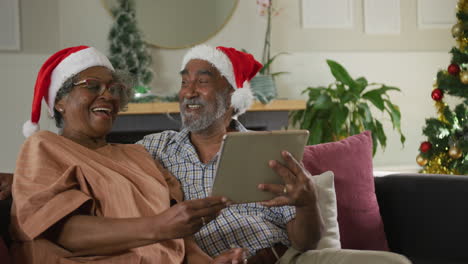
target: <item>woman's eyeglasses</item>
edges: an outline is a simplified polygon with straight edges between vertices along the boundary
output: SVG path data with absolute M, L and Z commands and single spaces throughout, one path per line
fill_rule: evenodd
M 111 95 L 117 98 L 122 98 L 126 96 L 127 91 L 127 87 L 121 83 L 117 82 L 111 82 L 107 84 L 103 83 L 100 81 L 96 79 L 86 79 L 73 83 L 73 85 L 78 86 L 82 85 L 82 86 L 86 87 L 89 91 L 97 95 L 103 95 L 106 89 L 111 93 Z

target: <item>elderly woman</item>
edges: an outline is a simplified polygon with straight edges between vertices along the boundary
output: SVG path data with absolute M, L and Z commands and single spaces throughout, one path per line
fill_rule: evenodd
M 13 185 L 12 234 L 15 241 L 11 248 L 15 263 L 181 263 L 185 261 L 189 263 L 229 263 L 242 260 L 242 249 L 230 250 L 213 260 L 203 253 L 189 237 L 214 217 L 229 202 L 223 197 L 211 197 L 204 199 L 182 202 L 178 182 L 157 164 L 141 145 L 107 144 L 106 138 L 119 111 L 125 108 L 131 94 L 125 79 L 115 71 L 107 58 L 94 48 L 81 46 L 61 50 L 47 60 L 39 72 L 35 87 L 31 120 L 24 125 L 23 132 L 28 137 L 23 145 L 17 161 Z M 46 131 L 37 132 L 42 98 L 47 102 L 49 111 L 60 130 L 60 135 Z

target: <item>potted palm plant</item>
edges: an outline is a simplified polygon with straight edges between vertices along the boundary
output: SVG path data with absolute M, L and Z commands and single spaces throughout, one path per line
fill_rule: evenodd
M 398 88 L 378 83 L 369 83 L 363 76 L 353 80 L 344 67 L 337 62 L 332 60 L 327 60 L 327 64 L 336 80 L 328 86 L 310 87 L 306 88 L 302 93 L 308 95 L 305 110 L 293 111 L 291 115 L 291 121 L 293 125 L 297 125 L 302 129 L 310 130 L 309 145 L 340 140 L 348 136 L 357 134 L 365 130 L 371 130 L 374 144 L 373 153 L 375 154 L 378 144 L 384 149 L 386 145 L 386 135 L 381 122 L 374 117 L 371 111 L 371 107 L 375 107 L 389 117 L 395 130 L 400 134 L 400 140 L 403 146 L 405 138 L 401 130 L 400 124 L 401 114 L 398 106 L 392 103 L 388 94 L 389 91 L 402 91 Z

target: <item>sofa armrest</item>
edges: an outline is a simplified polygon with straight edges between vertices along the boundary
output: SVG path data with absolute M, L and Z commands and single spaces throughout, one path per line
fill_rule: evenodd
M 411 259 L 425 259 L 434 260 L 441 259 L 447 261 L 443 263 L 460 261 L 468 264 L 468 176 L 435 175 L 421 174 L 395 174 L 375 178 L 376 193 L 389 245 L 392 251 L 403 254 Z

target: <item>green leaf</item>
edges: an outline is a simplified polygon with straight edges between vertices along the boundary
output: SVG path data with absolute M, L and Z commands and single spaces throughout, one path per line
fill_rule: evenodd
M 360 133 L 361 132 L 359 126 L 353 122 L 351 122 L 350 125 L 350 135 L 355 135 Z
M 325 92 L 327 94 L 332 98 L 336 98 L 340 97 L 338 95 L 338 93 L 337 89 L 331 88 L 327 88 Z
M 364 122 L 363 125 L 365 130 L 367 130 L 374 131 L 375 129 L 375 125 L 373 120 L 370 122 Z
M 272 57 L 264 64 L 262 68 L 259 72 L 260 74 L 264 74 L 267 69 L 269 69 L 270 66 L 277 57 L 281 55 L 290 54 L 286 52 L 281 52 L 277 54 Z
M 384 94 L 388 91 L 393 90 L 398 91 L 402 92 L 400 91 L 402 90 L 396 87 L 391 86 L 387 86 L 383 84 L 382 83 L 382 87 L 377 90 L 380 90 L 382 94 Z
M 317 115 L 317 111 L 315 109 L 311 108 L 307 108 L 303 116 L 303 123 L 302 123 L 300 128 L 302 129 L 306 129 L 310 130 L 313 125 L 314 120 L 316 115 Z
M 392 124 L 394 129 L 398 129 L 400 128 L 400 124 L 401 114 L 398 108 L 389 101 L 390 100 L 385 99 L 384 101 L 387 106 L 387 107 L 385 110 L 387 111 L 391 118 Z
M 380 121 L 376 120 L 375 121 L 375 129 L 373 132 L 373 134 L 376 134 L 377 138 L 380 143 L 380 144 L 382 147 L 382 149 L 385 149 L 386 145 L 386 142 L 387 138 L 383 129 L 382 123 Z
M 355 80 L 355 81 L 357 85 L 357 93 L 359 94 L 368 86 L 368 82 L 366 78 L 362 77 L 360 77 Z
M 337 62 L 332 60 L 328 60 L 326 61 L 330 68 L 332 74 L 336 79 L 338 81 L 346 85 L 351 87 L 356 85 L 354 81 L 344 67 Z
M 276 72 L 271 74 L 272 77 L 275 77 L 281 75 L 291 73 L 289 72 L 284 71 L 282 72 Z
M 313 87 L 309 87 L 303 91 L 302 90 L 302 94 L 307 93 L 308 93 L 309 101 L 311 100 L 315 101 L 322 92 L 322 90 L 327 89 L 323 87 L 319 87 L 315 88 Z
M 344 105 L 350 102 L 353 104 L 354 104 L 360 99 L 359 95 L 356 94 L 350 91 L 346 91 L 344 94 L 339 97 L 340 102 Z
M 313 105 L 313 108 L 316 109 L 327 109 L 331 107 L 332 106 L 332 102 L 331 97 L 327 94 L 320 94 L 319 96 Z
M 298 124 L 302 118 L 303 115 L 305 111 L 303 110 L 297 110 L 295 111 L 291 111 L 290 114 L 289 119 L 291 120 L 291 124 L 294 126 Z
M 369 107 L 366 103 L 360 103 L 358 106 L 359 114 L 363 117 L 364 121 L 364 123 L 370 123 L 373 121 L 373 117 Z
M 363 94 L 362 97 L 363 98 L 368 100 L 374 104 L 379 110 L 383 111 L 384 109 L 384 102 L 382 98 L 382 94 L 380 90 L 381 89 L 374 89 Z
M 341 106 L 340 104 L 336 103 L 332 109 L 330 119 L 331 128 L 335 135 L 339 135 L 343 134 L 343 133 L 342 129 L 348 115 L 349 111 L 349 109 L 345 106 Z
M 376 134 L 372 132 L 371 134 L 372 138 L 373 146 L 373 156 L 375 155 L 378 144 L 378 139 L 376 135 L 374 135 Z
M 342 84 L 340 83 L 336 85 L 336 94 L 338 98 L 342 97 L 346 92 L 345 86 Z
M 312 126 L 309 130 L 310 134 L 308 143 L 309 145 L 313 145 L 318 144 L 322 142 L 321 140 L 323 131 L 322 132 L 323 120 L 316 120 Z
M 391 118 L 392 124 L 394 129 L 398 129 L 397 130 L 400 135 L 400 141 L 404 146 L 404 142 L 406 141 L 406 139 L 402 132 L 401 127 L 401 115 L 400 111 L 397 106 L 391 103 L 390 100 L 384 99 L 386 100 L 384 100 L 387 107 L 386 110 L 390 116 Z

